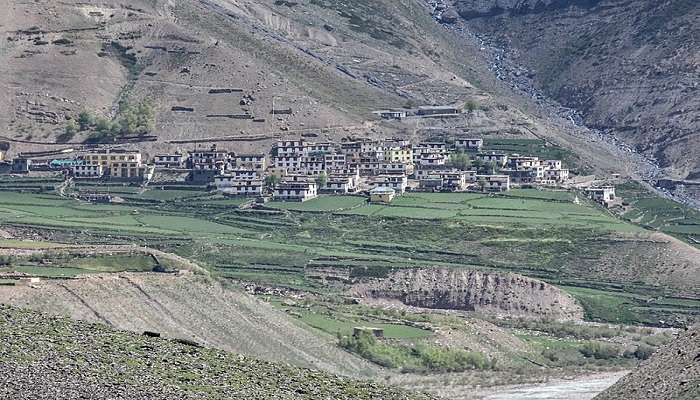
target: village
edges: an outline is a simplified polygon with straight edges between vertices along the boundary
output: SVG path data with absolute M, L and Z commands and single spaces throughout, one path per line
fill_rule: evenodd
M 260 203 L 270 201 L 307 201 L 321 194 L 365 194 L 371 202 L 388 203 L 407 191 L 438 192 L 505 192 L 514 187 L 569 188 L 576 184 L 562 160 L 539 158 L 535 156 L 484 150 L 484 138 L 464 136 L 446 141 L 412 143 L 406 139 L 397 138 L 380 140 L 367 138 L 346 137 L 338 143 L 315 142 L 302 138 L 278 140 L 267 153 L 239 154 L 214 145 L 185 152 L 159 153 L 148 159 L 141 151 L 118 147 L 87 150 L 72 158 L 31 158 L 20 155 L 5 164 L 7 173 L 28 174 L 39 171 L 62 171 L 67 178 L 79 181 L 110 181 L 148 185 L 156 174 L 173 172 L 179 174 L 182 184 L 200 185 L 230 196 L 250 196 Z M 585 191 L 593 200 L 607 206 L 616 200 L 613 186 L 588 186 Z

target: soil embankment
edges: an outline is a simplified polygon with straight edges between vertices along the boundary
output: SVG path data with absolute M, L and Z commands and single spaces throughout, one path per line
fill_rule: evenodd
M 408 269 L 392 272 L 387 279 L 378 279 L 355 285 L 351 291 L 353 295 L 368 299 L 400 300 L 404 305 L 435 309 L 446 309 L 508 314 L 512 316 L 534 316 L 561 319 L 582 319 L 584 310 L 572 297 L 555 287 L 541 281 L 514 274 L 488 273 L 474 270 L 454 269 Z

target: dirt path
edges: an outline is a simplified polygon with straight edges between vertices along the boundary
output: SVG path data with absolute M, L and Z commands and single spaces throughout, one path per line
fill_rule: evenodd
M 492 394 L 488 394 L 481 400 L 590 400 L 622 378 L 627 373 L 627 371 L 614 373 L 600 374 L 578 378 L 573 380 L 559 380 L 542 384 L 509 386 L 497 389 L 491 390 Z

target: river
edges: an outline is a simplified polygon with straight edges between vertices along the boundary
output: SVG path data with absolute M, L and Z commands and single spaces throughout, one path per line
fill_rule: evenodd
M 508 386 L 492 390 L 491 393 L 482 398 L 482 400 L 589 400 L 612 385 L 625 375 L 628 372 L 618 372 L 616 373 L 601 374 L 578 378 L 574 380 L 559 380 L 541 384 Z

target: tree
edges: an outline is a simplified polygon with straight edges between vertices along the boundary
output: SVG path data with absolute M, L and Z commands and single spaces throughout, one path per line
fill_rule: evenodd
M 318 188 L 321 188 L 325 186 L 327 182 L 327 175 L 324 170 L 321 174 L 320 173 L 316 179 L 316 183 Z
M 80 130 L 83 131 L 88 130 L 91 126 L 95 124 L 95 119 L 93 115 L 87 111 L 81 111 L 78 117 L 78 123 L 80 127 Z
M 97 132 L 102 135 L 115 135 L 118 131 L 118 125 L 107 119 L 103 118 L 98 118 L 95 123 L 95 127 Z
M 65 128 L 65 135 L 67 136 L 71 136 L 71 137 L 77 133 L 79 126 L 79 124 L 73 119 L 71 119 L 67 121 Z
M 462 151 L 457 151 L 459 152 L 452 153 L 449 158 L 448 165 L 450 167 L 462 170 L 466 170 L 470 167 L 471 163 L 468 154 Z
M 497 162 L 491 161 L 489 162 L 488 162 L 486 166 L 490 174 L 494 174 L 497 172 L 498 168 Z
M 280 177 L 276 175 L 273 174 L 268 176 L 265 179 L 265 183 L 266 187 L 271 188 L 272 188 L 277 185 L 280 181 Z
M 478 109 L 478 105 L 472 100 L 470 100 L 466 102 L 465 107 L 468 112 L 471 113 Z

